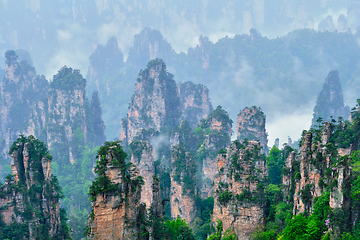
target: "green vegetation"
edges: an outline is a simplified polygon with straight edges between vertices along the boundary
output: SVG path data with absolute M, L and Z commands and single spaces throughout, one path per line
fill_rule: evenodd
M 9 198 L 14 198 L 10 205 L 3 207 L 13 207 L 16 215 L 24 221 L 20 223 L 15 221 L 7 225 L 0 218 L 0 239 L 19 239 L 25 237 L 29 237 L 29 227 L 35 226 L 29 223 L 36 223 L 33 234 L 38 239 L 50 239 L 49 233 L 52 223 L 48 221 L 55 215 L 61 199 L 64 197 L 56 176 L 52 175 L 50 179 L 46 179 L 43 167 L 44 163 L 52 161 L 52 157 L 48 151 L 45 144 L 32 136 L 26 137 L 22 135 L 10 146 L 9 154 L 16 152 L 14 161 L 16 166 L 19 181 L 15 181 L 13 175 L 8 175 L 5 181 L 5 185 L 0 184 L 1 193 L 0 197 L 4 199 Z M 67 224 L 67 217 L 65 209 L 60 209 L 60 226 L 55 235 L 51 239 L 70 239 L 70 229 Z M 27 164 L 24 163 L 22 155 L 26 147 L 28 155 Z M 22 205 L 24 208 L 17 208 Z M 51 220 L 57 222 L 54 218 Z
M 193 233 L 188 224 L 182 219 L 178 218 L 172 221 L 168 220 L 164 222 L 162 219 L 156 219 L 155 221 L 155 225 L 153 233 L 153 239 L 164 240 L 195 240 Z
M 316 171 L 323 171 L 318 186 L 307 184 L 303 189 L 299 191 L 300 197 L 305 206 L 305 212 L 297 215 L 293 215 L 293 195 L 295 192 L 295 183 L 306 176 L 306 168 L 303 169 L 305 176 L 301 176 L 300 171 L 300 162 L 296 160 L 290 169 L 283 167 L 281 174 L 291 178 L 290 188 L 287 196 L 283 199 L 280 182 L 275 182 L 265 187 L 266 205 L 265 203 L 266 224 L 264 228 L 253 234 L 252 238 L 256 240 L 269 239 L 288 240 L 295 239 L 356 239 L 360 236 L 359 229 L 359 220 L 351 221 L 350 212 L 344 205 L 342 208 L 330 208 L 330 194 L 335 200 L 337 196 L 338 178 L 341 171 L 343 175 L 342 189 L 343 199 L 351 204 L 351 212 L 355 214 L 358 212 L 359 193 L 360 185 L 358 180 L 360 169 L 359 150 L 354 151 L 351 155 L 340 156 L 338 153 L 338 148 L 352 148 L 358 149 L 360 118 L 355 108 L 352 113 L 353 118 L 352 122 L 344 121 L 340 118 L 337 122 L 333 120 L 329 123 L 322 124 L 322 118 L 318 119 L 316 127 L 304 132 L 302 142 L 304 142 L 305 133 L 310 137 L 314 147 L 310 152 L 309 163 L 317 169 Z M 271 175 L 274 167 L 278 173 L 279 167 L 270 163 L 284 160 L 291 148 L 286 145 L 283 150 L 273 148 L 268 157 L 269 175 L 272 181 Z M 316 147 L 322 144 L 323 127 L 329 128 L 332 133 L 329 144 L 325 145 L 328 154 L 330 154 L 330 167 L 328 167 L 324 156 L 319 153 Z M 314 187 L 320 187 L 322 194 L 320 197 L 313 197 Z M 308 208 L 313 205 L 312 209 Z
M 96 178 L 92 183 L 89 189 L 89 194 L 91 201 L 95 201 L 97 196 L 101 194 L 103 197 L 109 195 L 114 194 L 118 194 L 124 192 L 126 197 L 130 192 L 135 192 L 137 188 L 141 188 L 144 183 L 143 177 L 139 176 L 135 176 L 133 167 L 132 163 L 126 163 L 125 158 L 126 160 L 127 154 L 123 150 L 122 146 L 120 145 L 120 141 L 116 141 L 110 142 L 107 141 L 104 145 L 99 148 L 98 152 L 96 157 L 98 160 L 95 167 L 95 172 L 98 176 Z M 108 164 L 112 165 L 119 168 L 123 181 L 123 188 L 118 184 L 112 183 L 110 179 L 106 174 Z M 108 155 L 111 154 L 112 158 L 109 162 Z
M 208 237 L 207 240 L 236 240 L 238 239 L 235 233 L 230 229 L 227 229 L 224 233 L 223 230 L 223 224 L 221 220 L 217 220 L 216 230 L 217 230 L 216 232 Z
M 65 66 L 64 67 L 60 69 L 56 75 L 54 75 L 53 80 L 50 84 L 50 88 L 68 91 L 72 91 L 75 89 L 85 90 L 86 82 L 86 81 L 81 75 L 79 70 L 73 69 L 70 66 L 69 68 Z

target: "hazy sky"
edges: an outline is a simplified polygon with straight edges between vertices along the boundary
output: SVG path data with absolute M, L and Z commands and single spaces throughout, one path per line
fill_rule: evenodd
M 175 1 L 153 0 L 149 1 L 141 0 L 128 1 L 114 0 L 67 0 L 54 2 L 46 0 L 25 0 L 19 5 L 18 1 L 2 0 L 0 4 L 0 61 L 4 62 L 4 52 L 9 49 L 23 49 L 29 51 L 38 74 L 43 74 L 49 79 L 64 65 L 79 69 L 85 77 L 89 64 L 88 58 L 95 49 L 97 44 L 105 44 L 109 37 L 115 36 L 118 41 L 119 48 L 123 50 L 125 58 L 133 42 L 134 35 L 138 33 L 147 26 L 160 31 L 167 41 L 169 41 L 176 52 L 186 51 L 191 47 L 198 45 L 200 35 L 208 36 L 212 43 L 226 36 L 233 37 L 237 34 L 248 33 L 251 28 L 257 29 L 262 35 L 271 38 L 282 36 L 295 29 L 302 28 L 311 28 L 317 30 L 320 25 L 329 30 L 347 31 L 347 27 L 351 27 L 354 33 L 357 20 L 352 11 L 356 12 L 347 0 L 301 0 L 296 1 L 278 0 L 244 0 L 240 1 L 230 0 L 223 1 L 209 0 L 194 0 Z M 299 137 L 302 130 L 309 128 L 312 115 L 312 110 L 315 102 L 315 98 L 308 101 L 309 105 L 294 109 L 291 113 L 271 112 L 264 112 L 267 116 L 267 127 L 269 134 L 269 146 L 273 144 L 275 138 L 279 137 L 281 143 L 286 142 L 289 135 L 295 140 Z M 247 79 L 247 88 L 254 92 L 254 104 L 259 106 L 272 101 L 275 108 L 283 103 L 276 89 L 270 92 L 263 91 L 252 85 L 250 79 L 254 78 L 253 69 L 245 59 L 240 66 L 235 66 L 235 71 L 229 72 L 224 72 L 222 76 L 235 85 L 241 85 L 241 79 Z M 231 87 L 215 93 L 216 86 L 209 86 L 214 107 L 221 103 L 225 109 L 231 106 L 231 94 L 236 94 Z M 295 59 L 294 64 L 294 72 L 305 81 L 313 77 L 304 75 L 301 68 L 296 69 L 297 64 Z M 350 91 L 345 97 L 346 103 L 350 105 L 356 96 Z M 319 81 L 325 80 L 327 68 L 318 76 L 323 76 Z M 342 13 L 347 23 L 337 21 Z M 328 16 L 332 17 L 332 21 L 325 21 Z M 237 115 L 230 114 L 234 121 Z M 230 112 L 241 111 L 238 105 L 238 109 Z

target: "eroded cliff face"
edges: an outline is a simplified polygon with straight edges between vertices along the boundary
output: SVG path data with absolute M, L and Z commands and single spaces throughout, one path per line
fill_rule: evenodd
M 197 85 L 191 82 L 186 82 L 178 84 L 178 90 L 181 103 L 181 110 L 182 114 L 181 116 L 181 120 L 186 120 L 194 130 L 201 119 L 207 118 L 212 111 L 212 106 L 209 97 L 209 92 L 208 88 L 200 84 Z
M 77 131 L 83 133 L 85 141 L 87 137 L 87 131 L 85 107 L 85 91 L 86 81 L 80 74 L 78 70 L 74 70 L 65 66 L 64 66 L 54 78 L 50 86 L 48 94 L 48 117 L 47 121 L 48 125 L 47 132 L 47 144 L 50 149 L 54 148 L 54 145 L 63 145 L 65 152 L 60 153 L 73 164 L 76 157 L 71 145 L 76 130 Z
M 170 195 L 171 215 L 174 219 L 178 217 L 178 215 L 181 219 L 185 219 L 188 224 L 192 225 L 197 213 L 195 202 L 196 196 L 197 195 L 196 178 L 195 174 L 196 172 L 196 167 L 193 158 L 189 152 L 181 145 L 177 145 L 173 147 L 172 154 L 172 163 L 171 182 Z
M 104 186 L 95 180 L 92 185 L 93 190 L 92 195 L 92 206 L 93 210 L 90 216 L 89 223 L 90 232 L 89 233 L 89 239 L 137 239 L 139 231 L 139 226 L 140 222 L 136 222 L 141 214 L 146 214 L 146 208 L 141 202 L 141 182 L 135 180 L 138 176 L 135 168 L 130 168 L 126 169 L 125 164 L 125 160 L 122 154 L 121 147 L 116 145 L 111 146 L 107 146 L 99 157 L 101 162 L 97 166 L 96 170 L 100 170 L 98 179 L 102 178 L 107 179 L 108 183 Z M 106 188 L 105 190 L 99 190 L 98 187 Z
M 135 165 L 138 170 L 140 175 L 144 178 L 144 184 L 141 190 L 141 202 L 145 203 L 147 208 L 152 205 L 153 195 L 153 177 L 155 174 L 155 168 L 153 151 L 152 147 L 148 141 L 134 141 L 130 144 L 131 154 L 131 162 Z
M 330 191 L 330 199 L 329 204 L 331 208 L 348 208 L 350 199 L 344 198 L 344 189 L 351 176 L 351 171 L 349 155 L 351 154 L 352 149 L 337 148 L 333 145 L 334 125 L 326 121 L 321 129 L 314 133 L 308 132 L 303 136 L 299 154 L 296 157 L 294 153 L 290 154 L 285 163 L 285 169 L 283 177 L 284 192 L 284 196 L 288 202 L 294 201 L 293 213 L 298 214 L 306 211 L 310 213 L 313 208 L 315 198 L 323 195 L 325 191 Z
M 266 160 L 260 157 L 260 143 L 255 141 L 245 142 L 241 143 L 238 141 L 234 141 L 231 146 L 226 149 L 226 152 L 220 153 L 217 157 L 218 173 L 216 174 L 214 183 L 215 189 L 215 198 L 212 222 L 215 222 L 219 219 L 223 222 L 224 231 L 230 228 L 235 232 L 239 239 L 249 239 L 252 232 L 264 223 L 264 192 L 265 176 L 267 176 Z
M 15 51 L 7 51 L 5 55 L 6 60 L 6 64 L 4 80 L 1 84 L 1 96 L 2 100 L 1 107 L 1 125 L 2 137 L 5 141 L 5 145 L 1 146 L 6 156 L 11 143 L 15 141 L 20 134 L 29 135 L 34 135 L 45 141 L 46 139 L 46 135 L 42 130 L 45 128 L 47 111 L 47 102 L 46 98 L 48 83 L 46 79 L 42 76 L 37 76 L 34 68 L 29 65 L 26 61 L 19 62 Z
M 90 215 L 89 222 L 89 229 L 88 233 L 89 239 L 151 239 L 152 226 L 146 225 L 149 221 L 148 211 L 152 211 L 151 215 L 155 218 L 163 218 L 164 206 L 161 195 L 160 180 L 153 174 L 150 179 L 140 176 L 136 167 L 130 165 L 125 162 L 126 155 L 123 151 L 120 142 L 108 142 L 98 151 L 99 160 L 95 169 L 98 176 L 90 188 L 90 193 L 93 211 Z M 137 145 L 140 155 L 133 154 L 132 161 L 139 166 L 144 166 L 148 158 L 152 153 L 152 149 L 146 141 L 143 144 L 149 148 L 139 149 L 141 145 Z M 151 203 L 147 206 L 145 205 L 146 201 Z M 138 159 L 139 155 L 143 159 Z
M 266 130 L 265 126 L 266 120 L 265 114 L 261 110 L 261 109 L 254 106 L 250 108 L 247 107 L 241 111 L 238 115 L 236 123 L 236 131 L 238 140 L 242 141 L 246 138 L 250 141 L 260 141 L 260 145 L 262 148 L 261 152 L 267 154 L 268 152 L 268 145 L 267 147 L 268 142 Z
M 208 127 L 213 131 L 205 136 L 205 140 L 200 149 L 200 151 L 203 151 L 203 156 L 202 167 L 201 171 L 203 174 L 202 181 L 202 185 L 200 186 L 201 196 L 204 198 L 206 198 L 214 195 L 214 188 L 212 184 L 215 179 L 215 175 L 218 170 L 216 158 L 217 154 L 220 149 L 224 149 L 229 146 L 231 141 L 232 127 L 232 120 L 229 118 L 228 113 L 219 106 L 211 114 L 207 119 L 203 120 L 200 125 L 203 129 L 204 128 Z
M 162 60 L 155 59 L 155 60 L 149 62 L 146 69 L 140 72 L 135 88 L 135 92 L 132 98 L 127 116 L 127 118 L 122 121 L 121 128 L 121 140 L 129 144 L 133 141 L 134 137 L 140 135 L 142 131 L 151 129 L 159 132 L 165 130 L 169 130 L 176 126 L 179 122 L 180 112 L 180 100 L 178 96 L 176 82 L 172 79 L 172 75 L 167 72 L 165 64 Z
M 22 237 L 29 239 L 37 239 L 49 237 L 63 239 L 68 236 L 64 235 L 61 217 L 59 207 L 59 201 L 61 194 L 61 189 L 58 184 L 56 179 L 51 174 L 51 170 L 50 166 L 52 157 L 47 150 L 45 144 L 36 139 L 32 136 L 28 137 L 20 137 L 12 146 L 10 150 L 11 162 L 11 166 L 14 178 L 7 178 L 2 188 L 2 193 L 0 199 L 0 204 L 1 208 L 0 213 L 5 224 L 9 224 L 13 223 L 18 224 L 18 227 L 23 227 L 24 232 Z

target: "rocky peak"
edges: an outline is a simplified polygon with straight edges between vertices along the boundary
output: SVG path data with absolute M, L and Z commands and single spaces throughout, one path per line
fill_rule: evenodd
M 225 144 L 229 146 L 232 133 L 232 124 L 233 122 L 229 117 L 228 113 L 220 106 L 218 106 L 209 116 L 208 118 L 202 120 L 199 126 L 203 128 L 209 128 L 212 130 L 216 130 L 219 132 L 224 134 L 228 139 L 227 144 Z
M 335 71 L 330 71 L 326 79 L 322 89 L 317 98 L 316 105 L 314 108 L 313 113 L 312 126 L 314 127 L 318 118 L 322 118 L 322 120 L 326 121 L 330 121 L 331 117 L 337 120 L 339 117 L 348 118 L 350 111 L 349 107 L 344 105 L 343 95 L 338 71 L 334 70 Z
M 90 239 L 148 239 L 152 231 L 154 226 L 147 226 L 149 220 L 147 211 L 152 211 L 151 214 L 155 219 L 163 217 L 164 207 L 161 195 L 160 180 L 153 174 L 149 179 L 147 172 L 149 166 L 147 165 L 150 161 L 150 168 L 154 166 L 151 156 L 152 152 L 151 145 L 147 142 L 142 142 L 134 143 L 132 147 L 133 151 L 131 161 L 135 164 L 130 164 L 125 162 L 127 155 L 123 150 L 119 141 L 114 142 L 106 142 L 104 146 L 100 147 L 97 155 L 99 159 L 95 168 L 95 172 L 99 175 L 92 184 L 89 190 L 93 210 L 90 215 L 88 235 Z M 135 165 L 143 167 L 143 170 L 138 171 Z M 138 173 L 145 173 L 144 177 Z M 148 209 L 146 207 L 147 202 L 149 202 Z
M 1 185 L 2 191 L 0 199 L 0 205 L 1 207 L 0 214 L 6 224 L 14 224 L 25 230 L 20 237 L 27 237 L 28 239 L 53 238 L 63 239 L 70 236 L 66 227 L 66 223 L 59 209 L 59 200 L 62 195 L 61 189 L 58 184 L 56 177 L 52 176 L 50 166 L 52 157 L 47 150 L 46 145 L 32 136 L 27 137 L 21 136 L 11 147 L 9 153 L 12 159 L 11 164 L 14 179 L 7 178 L 5 185 Z
M 238 115 L 236 124 L 237 140 L 243 141 L 244 139 L 260 141 L 260 145 L 262 148 L 262 152 L 266 154 L 268 153 L 268 145 L 267 147 L 268 142 L 266 130 L 265 125 L 266 121 L 266 117 L 260 108 L 254 106 L 250 108 L 247 107 L 241 111 Z
M 200 120 L 208 117 L 208 116 L 212 111 L 212 106 L 209 97 L 209 92 L 208 88 L 200 84 L 197 85 L 191 82 L 186 82 L 178 84 L 178 90 L 181 103 L 181 111 L 182 113 L 181 120 L 186 120 L 194 130 L 200 121 Z
M 50 84 L 48 95 L 48 117 L 47 121 L 48 125 L 47 138 L 47 143 L 50 149 L 54 146 L 52 144 L 61 143 L 67 148 L 67 152 L 60 152 L 61 156 L 55 156 L 59 159 L 64 159 L 64 155 L 72 164 L 77 156 L 70 144 L 73 139 L 75 131 L 81 131 L 84 135 L 84 140 L 86 143 L 88 131 L 86 111 L 86 102 L 87 104 L 85 93 L 86 80 L 82 76 L 78 70 L 74 70 L 65 66 L 59 70 L 58 74 L 54 75 L 53 80 Z
M 134 36 L 134 40 L 133 47 L 129 49 L 129 56 L 127 60 L 126 59 L 127 64 L 132 65 L 134 69 L 138 69 L 142 66 L 146 65 L 150 61 L 159 58 L 164 59 L 165 62 L 169 63 L 172 59 L 173 54 L 175 53 L 170 44 L 164 39 L 162 35 L 159 31 L 148 28 L 144 28 L 140 33 Z
M 314 205 L 314 200 L 318 197 L 322 196 L 325 192 L 330 192 L 330 200 L 329 204 L 331 208 L 347 207 L 349 199 L 346 199 L 341 189 L 345 187 L 351 176 L 351 169 L 349 161 L 349 156 L 352 152 L 350 148 L 337 148 L 336 139 L 340 132 L 346 131 L 341 126 L 336 129 L 333 123 L 325 122 L 321 129 L 311 132 L 304 132 L 301 142 L 299 154 L 291 153 L 285 162 L 283 173 L 284 196 L 288 202 L 293 201 L 294 205 L 293 212 L 297 214 L 304 212 L 311 213 Z
M 136 168 L 132 167 L 125 162 L 126 154 L 118 142 L 106 142 L 104 146 L 100 147 L 98 154 L 99 161 L 94 169 L 98 176 L 89 188 L 92 205 L 92 212 L 89 219 L 89 228 L 88 235 L 89 239 L 137 239 L 138 235 L 141 231 L 141 221 L 138 221 L 140 214 L 146 214 L 146 210 L 145 205 L 141 203 L 141 189 L 144 182 L 142 177 L 138 175 Z
M 218 174 L 216 174 L 214 183 L 215 189 L 215 199 L 213 215 L 213 223 L 220 219 L 223 223 L 224 231 L 228 229 L 233 229 L 239 239 L 249 239 L 252 232 L 264 223 L 264 184 L 266 184 L 265 177 L 267 175 L 266 160 L 260 154 L 260 143 L 255 141 L 245 141 L 241 144 L 237 139 L 223 152 L 218 154 L 217 159 Z
M 127 116 L 127 119 L 122 120 L 121 136 L 121 140 L 130 143 L 133 141 L 134 137 L 140 135 L 141 131 L 152 129 L 159 132 L 169 130 L 178 125 L 180 116 L 180 100 L 177 91 L 177 87 L 172 75 L 166 71 L 166 65 L 162 60 L 156 59 L 149 62 L 146 69 L 140 72 L 135 88 L 135 92 L 132 98 Z
M 124 64 L 123 53 L 118 47 L 117 40 L 115 37 L 110 37 L 105 45 L 98 45 L 94 51 L 89 58 L 90 63 L 87 75 L 88 84 L 90 89 L 94 90 L 96 89 L 99 93 L 101 89 L 100 83 L 104 84 L 102 80 L 104 75 L 114 76 Z M 106 97 L 111 93 L 108 91 Z M 107 81 L 105 85 L 109 85 Z
M 7 51 L 5 55 L 6 59 L 5 75 L 2 83 L 1 84 L 1 96 L 2 100 L 1 109 L 1 124 L 2 136 L 5 140 L 5 146 L 0 146 L 4 149 L 9 149 L 10 143 L 15 141 L 20 134 L 31 135 L 35 135 L 44 141 L 47 137 L 42 135 L 43 131 L 42 130 L 45 126 L 46 121 L 45 119 L 47 111 L 46 106 L 46 96 L 48 85 L 48 83 L 43 76 L 37 76 L 34 68 L 29 65 L 26 61 L 19 62 L 15 51 Z

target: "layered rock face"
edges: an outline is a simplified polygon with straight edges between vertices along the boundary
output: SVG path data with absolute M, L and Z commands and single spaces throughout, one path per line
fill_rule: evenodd
M 131 153 L 132 151 L 131 158 L 131 162 L 135 165 L 138 170 L 140 175 L 144 178 L 144 184 L 141 191 L 141 202 L 145 203 L 147 207 L 151 206 L 153 198 L 153 194 L 152 190 L 153 186 L 153 177 L 155 174 L 155 168 L 153 151 L 152 147 L 148 141 L 133 141 L 130 145 Z
M 37 76 L 34 68 L 29 65 L 26 61 L 19 62 L 15 51 L 7 51 L 5 55 L 6 60 L 6 64 L 4 80 L 1 84 L 1 96 L 2 100 L 1 107 L 1 126 L 2 136 L 5 140 L 5 145 L 0 147 L 3 149 L 5 155 L 11 143 L 15 141 L 20 134 L 31 135 L 35 135 L 41 139 L 46 141 L 46 137 L 42 131 L 46 124 L 47 106 L 47 99 L 46 99 L 48 84 L 47 80 L 42 76 Z
M 52 157 L 47 150 L 45 144 L 36 139 L 32 136 L 26 138 L 21 136 L 12 146 L 10 150 L 11 162 L 11 166 L 14 178 L 7 178 L 0 198 L 0 213 L 4 222 L 7 224 L 14 223 L 26 230 L 22 237 L 29 239 L 39 239 L 49 237 L 63 239 L 70 236 L 65 235 L 60 214 L 59 205 L 59 200 L 62 193 L 56 179 L 52 175 L 50 166 Z
M 312 126 L 314 127 L 317 123 L 318 118 L 322 118 L 322 120 L 327 121 L 331 121 L 331 117 L 336 120 L 340 117 L 344 118 L 348 118 L 350 111 L 349 107 L 344 105 L 343 95 L 338 71 L 334 70 L 335 71 L 330 71 L 326 79 L 322 89 L 317 98 L 317 101 L 315 106 L 313 112 Z
M 99 162 L 95 169 L 99 175 L 90 188 L 93 212 L 91 214 L 89 220 L 89 239 L 137 239 L 141 236 L 146 236 L 152 230 L 145 227 L 147 211 L 145 204 L 141 202 L 142 196 L 142 187 L 144 184 L 144 180 L 138 173 L 136 167 L 129 167 L 125 162 L 126 156 L 118 142 L 113 142 L 100 148 L 99 153 Z M 153 214 L 155 218 L 163 217 L 164 206 L 161 200 L 160 183 L 159 179 L 153 177 L 150 190 Z M 100 179 L 108 179 L 106 185 L 103 186 Z M 145 237 L 139 239 L 143 239 L 149 239 Z M 144 199 L 148 199 L 146 195 Z
M 214 185 L 215 187 L 215 200 L 213 214 L 213 222 L 219 219 L 223 222 L 224 231 L 230 228 L 234 230 L 239 239 L 249 239 L 252 232 L 257 228 L 264 223 L 264 178 L 267 174 L 266 160 L 261 158 L 260 153 L 260 143 L 255 141 L 245 142 L 241 143 L 238 141 L 234 141 L 231 146 L 226 149 L 226 152 L 222 153 L 217 156 L 218 172 L 215 177 Z
M 202 197 L 205 198 L 213 196 L 214 190 L 212 184 L 215 179 L 215 175 L 218 170 L 216 158 L 217 153 L 220 149 L 224 149 L 229 146 L 231 141 L 232 121 L 229 117 L 227 112 L 218 106 L 210 115 L 207 119 L 203 120 L 200 125 L 203 128 L 209 127 L 212 131 L 212 133 L 205 136 L 205 140 L 203 145 L 204 157 L 202 163 L 202 168 L 203 178 L 202 185 L 200 188 Z
M 179 95 L 181 102 L 181 110 L 182 114 L 181 116 L 181 120 L 186 120 L 194 130 L 201 119 L 207 118 L 212 111 L 212 106 L 209 97 L 209 92 L 208 88 L 202 85 L 201 84 L 197 85 L 191 82 L 186 82 L 178 84 L 178 89 Z
M 98 94 L 95 92 L 92 97 L 90 105 L 85 95 L 86 80 L 81 75 L 78 70 L 74 70 L 65 66 L 54 77 L 50 85 L 44 76 L 37 76 L 35 70 L 25 61 L 19 62 L 17 56 L 13 50 L 6 52 L 6 71 L 4 80 L 1 85 L 1 94 L 2 98 L 1 109 L 1 134 L 5 141 L 0 147 L 6 153 L 9 148 L 9 143 L 15 141 L 20 134 L 29 135 L 33 135 L 41 140 L 46 142 L 49 148 L 53 149 L 57 144 L 61 152 L 61 156 L 56 156 L 56 160 L 66 158 L 68 162 L 73 163 L 75 158 L 77 157 L 72 145 L 78 145 L 78 143 L 74 143 L 74 134 L 78 139 L 81 134 L 82 143 L 86 143 L 92 146 L 102 144 L 105 140 L 104 129 L 105 127 L 101 117 L 101 109 Z
M 178 124 L 180 115 L 180 100 L 177 93 L 177 86 L 171 75 L 166 70 L 166 66 L 162 60 L 155 59 L 155 60 L 149 62 L 146 69 L 140 72 L 135 88 L 135 92 L 132 98 L 127 116 L 127 118 L 122 121 L 121 130 L 121 140 L 131 144 L 135 136 L 139 136 L 143 130 L 147 130 L 152 129 L 159 132 L 165 129 L 170 130 Z
M 268 145 L 267 147 L 268 142 L 266 130 L 265 126 L 266 120 L 265 114 L 261 110 L 261 109 L 254 106 L 252 107 L 243 109 L 238 115 L 236 125 L 237 140 L 243 141 L 244 139 L 260 141 L 260 145 L 262 148 L 261 152 L 267 154 L 268 152 Z
M 172 162 L 171 185 L 170 194 L 171 214 L 172 218 L 177 218 L 178 216 L 182 219 L 185 219 L 188 224 L 192 225 L 196 215 L 196 210 L 195 201 L 197 193 L 196 180 L 196 168 L 195 163 L 190 153 L 181 145 L 177 145 L 173 147 L 172 156 Z
M 162 60 L 156 59 L 149 62 L 146 69 L 140 72 L 136 84 L 134 93 L 132 97 L 127 116 L 121 123 L 121 134 L 120 139 L 129 145 L 133 141 L 135 137 L 142 136 L 141 139 L 149 139 L 149 137 L 143 137 L 151 132 L 153 137 L 154 133 L 164 132 L 168 132 L 172 130 L 182 121 L 186 120 L 194 130 L 201 119 L 208 117 L 212 109 L 208 93 L 208 89 L 202 85 L 197 85 L 191 82 L 182 83 L 177 86 L 172 75 L 166 71 L 165 63 Z
M 90 229 L 89 239 L 137 239 L 137 235 L 139 231 L 137 220 L 138 216 L 146 210 L 141 204 L 141 186 L 132 186 L 131 182 L 135 180 L 136 175 L 132 170 L 128 169 L 130 174 L 131 179 L 125 179 L 125 172 L 122 164 L 115 166 L 113 160 L 118 161 L 116 162 L 122 161 L 116 153 L 117 146 L 108 147 L 106 154 L 102 156 L 103 160 L 103 171 L 102 178 L 110 179 L 107 187 L 113 191 L 107 192 L 100 192 L 92 197 L 92 205 L 93 211 L 90 216 L 89 225 Z
M 293 212 L 297 214 L 304 212 L 311 212 L 314 205 L 314 199 L 324 194 L 325 190 L 330 192 L 330 200 L 329 204 L 331 208 L 349 207 L 349 203 L 350 199 L 346 199 L 342 190 L 344 189 L 351 176 L 351 168 L 349 162 L 349 155 L 353 152 L 351 148 L 347 149 L 341 148 L 336 149 L 331 141 L 334 133 L 334 124 L 325 122 L 321 130 L 314 134 L 310 132 L 306 133 L 303 137 L 299 155 L 295 156 L 295 153 L 290 154 L 285 163 L 285 169 L 283 177 L 284 195 L 288 203 L 293 201 L 294 205 Z
M 84 138 L 87 138 L 86 114 L 85 111 L 85 92 L 86 80 L 81 75 L 78 70 L 74 70 L 65 66 L 60 70 L 51 83 L 48 96 L 48 120 L 47 141 L 49 148 L 52 148 L 54 144 L 59 143 L 67 145 L 72 141 L 75 130 L 79 130 L 84 134 Z M 74 161 L 74 151 L 70 146 L 66 149 L 69 151 L 60 153 L 66 155 L 72 164 Z

